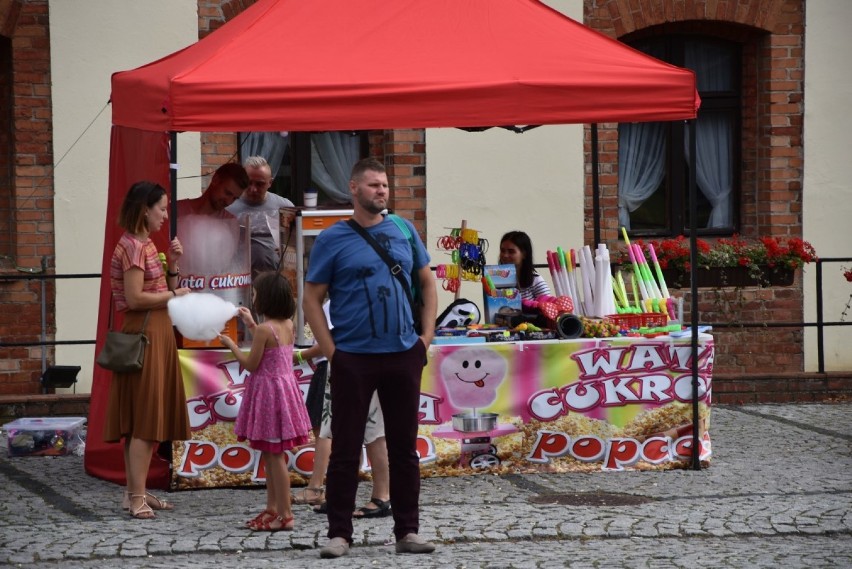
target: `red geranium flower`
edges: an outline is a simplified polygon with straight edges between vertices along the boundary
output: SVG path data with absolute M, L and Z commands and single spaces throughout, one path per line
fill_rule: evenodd
M 815 251 L 809 243 L 797 237 L 788 238 L 764 236 L 756 240 L 747 240 L 734 233 L 730 238 L 720 238 L 711 243 L 703 239 L 696 239 L 698 254 L 696 261 L 699 267 L 710 268 L 717 268 L 745 266 L 759 278 L 762 274 L 762 268 L 793 270 L 817 259 Z M 654 246 L 661 268 L 688 271 L 690 264 L 690 248 L 688 238 L 682 234 L 677 237 L 648 242 Z M 622 263 L 627 262 L 628 257 L 625 251 L 618 256 Z M 641 240 L 637 240 L 636 244 L 642 244 L 644 251 L 648 247 Z

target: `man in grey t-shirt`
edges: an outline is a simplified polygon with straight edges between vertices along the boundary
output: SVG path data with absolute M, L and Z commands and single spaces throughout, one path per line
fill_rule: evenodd
M 279 269 L 280 242 L 279 233 L 279 210 L 283 207 L 294 207 L 291 201 L 276 194 L 267 192 L 272 182 L 271 168 L 265 159 L 259 156 L 253 156 L 246 159 L 243 164 L 250 180 L 249 186 L 233 204 L 227 207 L 227 211 L 239 218 L 248 213 L 251 229 L 251 257 L 252 275 L 255 276 L 262 271 Z

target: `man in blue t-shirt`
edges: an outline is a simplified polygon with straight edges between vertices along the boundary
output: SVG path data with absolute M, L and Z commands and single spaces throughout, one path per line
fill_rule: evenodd
M 352 217 L 401 267 L 400 273 L 409 280 L 416 258 L 419 266 L 413 274 L 418 278 L 423 300 L 421 311 L 422 336 L 415 331 L 411 305 L 406 291 L 377 252 L 347 223 L 339 222 L 319 234 L 312 249 L 302 302 L 305 316 L 322 351 L 332 364 L 332 451 L 327 472 L 327 500 L 330 542 L 320 552 L 322 558 L 335 558 L 348 554 L 353 532 L 352 519 L 358 482 L 358 467 L 370 400 L 376 390 L 383 410 L 390 471 L 390 489 L 397 553 L 431 553 L 436 547 L 418 535 L 420 475 L 416 446 L 421 375 L 427 347 L 433 338 L 437 306 L 435 283 L 429 267 L 429 256 L 413 226 L 405 221 L 418 253 L 414 257 L 411 243 L 395 222 L 384 215 L 389 199 L 387 174 L 382 163 L 372 157 L 355 163 L 349 183 L 354 212 Z M 330 317 L 335 327 L 330 331 L 321 306 L 327 293 L 330 300 Z

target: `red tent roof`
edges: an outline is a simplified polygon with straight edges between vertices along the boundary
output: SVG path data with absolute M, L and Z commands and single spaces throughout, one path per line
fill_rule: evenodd
M 194 45 L 140 68 L 112 75 L 113 123 L 145 130 L 209 131 L 292 130 L 296 131 L 651 121 L 695 118 L 699 104 L 693 72 L 658 61 L 584 26 L 535 0 L 260 0 L 231 21 Z

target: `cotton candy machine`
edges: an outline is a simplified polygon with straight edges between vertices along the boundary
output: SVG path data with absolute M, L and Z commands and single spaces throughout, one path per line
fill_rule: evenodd
M 453 414 L 452 423 L 454 430 L 467 433 L 480 433 L 494 430 L 497 424 L 497 413 L 478 413 L 465 413 Z
M 452 418 L 452 428 L 443 427 L 433 432 L 434 436 L 442 438 L 459 440 L 461 445 L 460 466 L 476 470 L 497 467 L 501 462 L 497 453 L 497 447 L 493 444 L 492 440 L 518 431 L 513 425 L 499 425 L 497 413 L 477 413 L 475 409 L 472 413 L 462 413 L 454 414 Z

